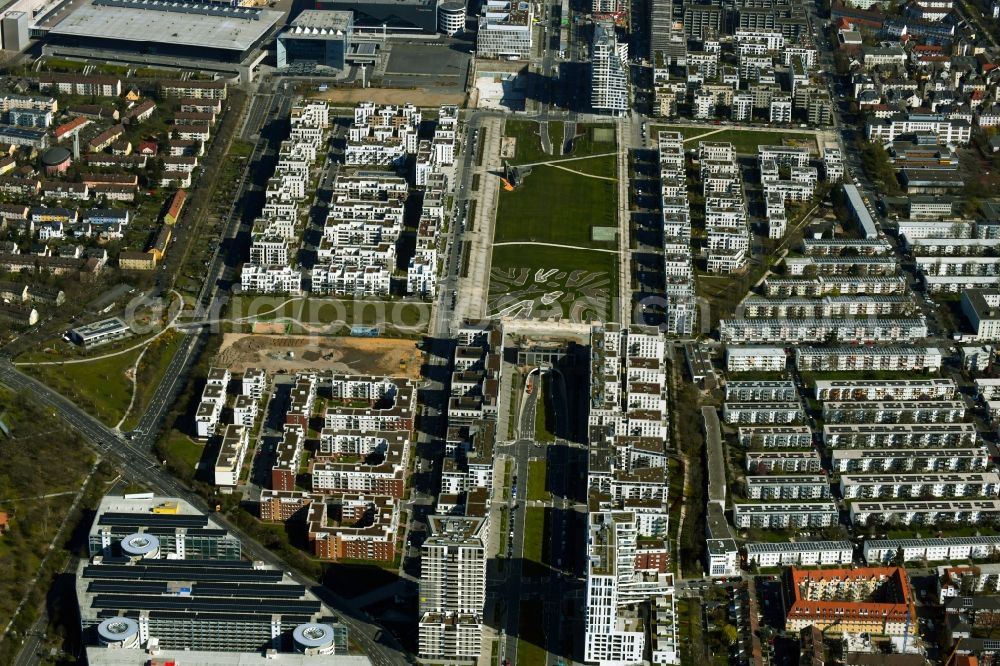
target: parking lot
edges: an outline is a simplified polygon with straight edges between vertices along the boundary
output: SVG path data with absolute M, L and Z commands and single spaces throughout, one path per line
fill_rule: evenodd
M 393 42 L 381 85 L 391 87 L 436 88 L 450 88 L 462 91 L 466 81 L 470 64 L 470 54 L 455 48 L 444 48 L 438 43 Z

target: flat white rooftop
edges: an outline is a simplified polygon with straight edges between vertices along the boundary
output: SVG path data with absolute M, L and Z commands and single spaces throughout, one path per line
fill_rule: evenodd
M 104 2 L 99 0 L 85 3 L 50 30 L 50 34 L 124 41 L 169 43 L 176 45 L 242 51 L 248 50 L 270 30 L 282 17 L 282 12 L 267 9 L 222 7 L 217 9 L 204 5 L 157 2 L 143 0 Z

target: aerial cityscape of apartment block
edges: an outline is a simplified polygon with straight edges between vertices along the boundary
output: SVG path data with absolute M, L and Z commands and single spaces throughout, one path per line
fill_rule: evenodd
M 0 446 L 0 600 L 0 663 L 133 665 L 526 666 L 746 665 L 974 666 L 1000 663 L 1000 70 L 1000 0 L 590 0 L 320 0 L 314 1 L 12 0 L 0 10 Z

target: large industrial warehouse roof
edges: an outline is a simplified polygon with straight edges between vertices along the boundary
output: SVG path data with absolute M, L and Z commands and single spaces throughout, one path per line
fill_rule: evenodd
M 50 30 L 50 34 L 142 42 L 156 42 L 241 51 L 247 50 L 270 30 L 282 17 L 281 12 L 271 10 L 226 7 L 214 8 L 204 5 L 192 5 L 144 0 L 96 0 L 82 5 Z

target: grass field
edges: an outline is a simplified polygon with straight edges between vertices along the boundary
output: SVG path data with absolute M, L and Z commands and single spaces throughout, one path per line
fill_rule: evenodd
M 54 365 L 20 366 L 21 370 L 35 377 L 71 400 L 107 425 L 115 426 L 127 410 L 132 396 L 132 384 L 126 374 L 142 350 L 137 349 L 132 351 L 107 358 L 88 362 Z
M 548 128 L 553 154 L 546 154 L 542 149 L 539 124 L 532 120 L 513 120 L 506 120 L 504 136 L 516 138 L 515 155 L 512 164 L 529 164 L 539 162 L 564 160 L 569 158 L 615 152 L 615 142 L 594 142 L 591 130 L 596 126 L 580 124 L 576 124 L 576 132 L 571 154 L 562 154 L 562 146 L 565 141 L 565 124 L 560 122 L 549 122 Z
M 531 460 L 528 464 L 527 500 L 532 501 L 534 500 L 541 501 L 547 500 L 549 494 L 546 490 L 546 473 L 547 475 L 546 462 L 543 460 Z
M 545 666 L 547 655 L 542 647 L 536 645 L 523 639 L 518 639 L 518 647 L 517 658 L 518 664 L 523 664 L 526 666 Z
M 615 155 L 603 155 L 584 159 L 568 161 L 563 165 L 566 169 L 570 169 L 587 174 L 607 178 L 617 178 L 617 160 Z
M 494 313 L 518 303 L 533 302 L 531 316 L 560 316 L 578 318 L 585 314 L 606 320 L 610 317 L 611 298 L 617 294 L 617 256 L 607 252 L 596 252 L 584 248 L 616 249 L 616 241 L 592 241 L 593 227 L 617 228 L 617 182 L 605 178 L 615 178 L 617 165 L 614 155 L 567 162 L 563 168 L 552 165 L 537 165 L 514 192 L 500 191 L 494 235 L 494 244 L 528 242 L 540 245 L 502 245 L 493 249 L 489 310 Z M 507 122 L 508 134 L 518 137 L 517 162 L 537 161 L 540 151 L 536 122 L 517 120 Z M 593 143 L 588 128 L 583 128 L 573 154 L 614 150 L 614 143 Z M 554 129 L 556 141 L 561 135 L 562 127 Z M 574 246 L 570 249 L 548 246 L 542 244 Z M 538 270 L 557 272 L 539 276 Z
M 504 136 L 516 138 L 515 155 L 514 162 L 519 164 L 524 163 L 531 163 L 550 159 L 554 156 L 543 153 L 542 149 L 538 122 L 530 120 L 516 120 L 508 119 L 505 124 Z M 555 139 L 555 135 L 549 137 Z M 550 130 L 554 129 L 550 125 Z
M 591 241 L 591 226 L 617 226 L 617 188 L 615 182 L 586 177 L 552 166 L 535 166 L 522 185 L 512 192 L 500 191 L 494 242 L 528 241 L 565 244 L 586 247 L 614 248 L 614 243 Z
M 163 441 L 160 448 L 169 468 L 184 472 L 182 478 L 193 479 L 205 450 L 205 446 L 193 440 L 185 434 L 175 430 L 171 430 Z
M 503 534 L 507 527 L 509 518 L 508 517 L 509 512 L 506 506 L 500 508 L 500 517 L 499 524 L 501 531 L 501 537 L 499 540 L 500 545 L 498 553 L 500 557 L 507 557 L 507 551 L 508 539 L 503 538 Z
M 814 135 L 802 133 L 786 133 L 779 131 L 762 131 L 716 128 L 663 125 L 655 125 L 650 128 L 654 138 L 658 131 L 675 131 L 680 132 L 686 141 L 685 148 L 697 148 L 698 138 L 704 135 L 704 140 L 711 141 L 729 142 L 733 144 L 737 153 L 756 154 L 758 145 L 783 145 L 787 137 L 797 145 L 801 145 L 808 148 L 815 153 L 817 147 Z
M 616 255 L 608 252 L 539 246 L 526 246 L 510 245 L 493 249 L 493 268 L 527 267 L 536 268 L 558 268 L 563 271 L 581 270 L 606 273 L 611 280 L 611 293 L 617 293 L 616 288 L 617 282 Z
M 525 508 L 524 529 L 524 543 L 523 556 L 525 560 L 544 565 L 543 558 L 544 518 L 544 508 L 535 507 Z
M 562 157 L 581 157 L 591 155 L 600 155 L 614 152 L 616 148 L 615 141 L 594 141 L 593 129 L 602 127 L 606 129 L 614 130 L 614 126 L 607 126 L 593 125 L 578 123 L 576 126 L 576 131 L 571 153 Z M 558 135 L 565 141 L 561 133 Z M 553 127 L 550 123 L 550 133 Z M 615 156 L 608 156 L 613 160 Z M 565 132 L 565 125 L 562 131 Z

